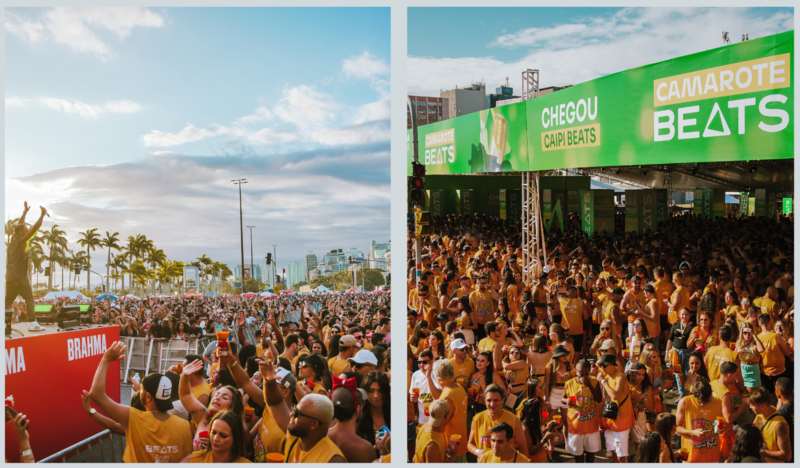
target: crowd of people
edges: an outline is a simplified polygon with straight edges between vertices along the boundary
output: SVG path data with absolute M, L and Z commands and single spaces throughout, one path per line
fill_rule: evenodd
M 318 294 L 275 298 L 151 298 L 118 304 L 105 301 L 97 304 L 94 321 L 118 325 L 122 335 L 172 339 L 214 335 L 214 339 L 200 355 L 186 355 L 185 360 L 162 373 L 154 372 L 141 379 L 132 379 L 132 401 L 117 403 L 107 395 L 105 385 L 110 363 L 123 359 L 126 352 L 123 342 L 115 342 L 106 350 L 89 389 L 81 397 L 88 417 L 102 427 L 126 436 L 124 463 L 160 462 L 225 463 L 269 462 L 304 463 L 390 462 L 391 429 L 390 396 L 390 294 Z M 249 342 L 243 330 L 247 324 L 256 327 L 255 342 Z M 26 420 L 14 421 L 18 433 L 22 434 Z
M 408 358 L 407 459 L 419 463 L 450 462 L 594 462 L 596 454 L 617 462 L 668 463 L 681 462 L 793 462 L 793 364 L 794 354 L 793 217 L 781 215 L 775 219 L 729 216 L 712 220 L 689 214 L 675 214 L 644 235 L 624 231 L 624 215 L 617 215 L 615 233 L 583 233 L 578 216 L 567 218 L 564 231 L 554 228 L 545 238 L 546 251 L 531 272 L 523 271 L 520 224 L 479 214 L 471 216 L 450 215 L 431 218 L 429 237 L 408 236 Z M 416 242 L 421 242 L 421 274 L 416 271 Z

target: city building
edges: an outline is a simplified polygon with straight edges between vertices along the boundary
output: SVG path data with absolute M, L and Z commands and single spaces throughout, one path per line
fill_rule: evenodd
M 508 86 L 508 81 L 506 81 L 506 85 L 496 88 L 495 94 L 486 95 L 485 108 L 488 109 L 497 107 L 498 103 L 507 100 L 515 99 L 518 100 L 521 96 L 514 96 L 512 87 Z
M 260 274 L 259 276 L 260 270 L 259 265 L 255 265 L 253 269 L 249 263 L 246 263 L 244 267 L 245 273 L 245 277 L 252 279 L 260 280 Z M 241 265 L 236 265 L 234 269 L 234 274 L 235 278 L 242 278 L 241 269 L 242 271 Z
M 285 284 L 286 282 L 286 288 L 291 290 L 295 284 L 306 281 L 306 271 L 305 262 L 292 262 L 287 267 Z
M 273 288 L 276 282 L 276 275 L 277 275 L 275 262 L 273 262 L 269 265 L 266 264 L 266 260 L 262 260 L 258 266 L 260 271 L 264 272 L 263 279 L 260 278 L 261 281 L 265 283 L 265 289 L 267 290 Z
M 322 274 L 326 275 L 342 271 L 342 265 L 347 264 L 346 255 L 342 249 L 333 249 L 323 257 L 323 264 L 321 270 Z
M 389 243 L 381 244 L 383 243 L 377 243 L 373 240 L 367 257 L 368 262 L 368 268 L 383 270 L 389 270 L 389 262 L 387 258 L 391 251 L 391 244 Z
M 571 87 L 573 85 L 567 85 L 565 86 L 552 86 L 541 88 L 539 89 L 539 93 L 538 97 L 554 92 Z
M 447 98 L 448 118 L 452 118 L 486 109 L 486 92 L 484 83 L 473 83 L 470 87 L 462 88 L 457 88 L 440 92 L 440 98 Z
M 417 120 L 417 125 L 420 126 L 440 121 L 449 119 L 448 99 L 440 97 L 414 96 L 409 96 L 413 106 L 416 108 Z M 407 107 L 407 128 L 411 130 L 411 112 Z
M 318 262 L 317 256 L 310 250 L 305 257 L 305 265 L 307 274 L 306 281 L 310 281 L 312 279 L 310 276 L 311 272 L 317 268 Z

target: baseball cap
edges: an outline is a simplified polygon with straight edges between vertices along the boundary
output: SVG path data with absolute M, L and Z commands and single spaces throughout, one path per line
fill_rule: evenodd
M 159 411 L 165 412 L 174 408 L 170 398 L 173 390 L 172 381 L 164 375 L 159 373 L 150 373 L 142 382 L 142 386 L 146 392 L 152 396 Z
M 605 342 L 604 340 L 599 349 L 602 350 L 606 350 L 610 349 L 615 348 L 615 344 L 613 340 L 609 339 L 605 340 Z
M 293 373 L 284 368 L 281 367 L 276 369 L 275 373 L 278 378 L 278 383 L 282 386 L 289 389 L 293 393 L 296 391 L 297 381 Z
M 367 350 L 361 350 L 353 357 L 347 360 L 352 361 L 358 364 L 369 364 L 377 366 L 378 362 L 376 356 L 371 352 Z
M 439 427 L 443 422 L 449 411 L 449 405 L 445 399 L 437 399 L 432 402 L 429 407 L 429 411 L 430 417 L 429 422 L 431 427 Z
M 350 347 L 354 346 L 358 346 L 360 347 L 353 335 L 345 335 L 343 336 L 342 336 L 339 342 L 339 346 Z
M 467 348 L 468 345 L 467 345 L 463 339 L 458 338 L 458 339 L 453 340 L 450 344 L 450 348 L 451 350 L 458 349 L 462 349 Z

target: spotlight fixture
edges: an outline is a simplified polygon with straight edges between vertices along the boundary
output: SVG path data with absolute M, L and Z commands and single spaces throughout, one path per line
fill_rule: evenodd
M 755 173 L 757 169 L 757 166 L 755 165 L 753 165 L 749 170 L 750 173 Z

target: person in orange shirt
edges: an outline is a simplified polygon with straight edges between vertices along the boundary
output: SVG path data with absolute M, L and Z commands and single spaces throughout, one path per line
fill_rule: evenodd
M 602 391 L 595 378 L 590 376 L 591 367 L 587 360 L 580 360 L 576 366 L 576 377 L 568 381 L 565 387 L 566 392 L 562 402 L 568 405 L 568 415 L 567 419 L 568 429 L 566 449 L 575 457 L 575 463 L 594 463 L 594 456 L 601 448 L 599 421 L 601 416 L 597 408 L 602 399 Z
M 721 451 L 719 434 L 715 433 L 714 424 L 717 418 L 724 418 L 721 400 L 714 397 L 711 384 L 705 378 L 699 378 L 695 384 L 691 394 L 679 400 L 676 417 L 677 433 L 690 443 L 682 445 L 688 448 L 688 463 L 716 463 L 720 461 Z
M 770 402 L 772 397 L 765 388 L 761 387 L 754 390 L 750 396 L 749 403 L 750 408 L 756 416 L 753 424 L 760 429 L 763 437 L 763 443 L 761 453 L 762 461 L 768 463 L 783 463 L 792 461 L 792 443 L 788 423 Z

